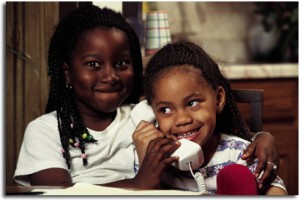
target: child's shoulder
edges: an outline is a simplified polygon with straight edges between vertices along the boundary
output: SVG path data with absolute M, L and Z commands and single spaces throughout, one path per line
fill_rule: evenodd
M 221 135 L 221 141 L 240 141 L 245 143 L 249 143 L 249 141 L 242 138 L 234 135 L 222 134 Z
M 59 134 L 58 127 L 57 116 L 56 111 L 54 111 L 49 113 L 48 113 L 38 117 L 30 122 L 29 123 L 26 128 L 25 132 L 24 136 L 25 134 L 26 139 L 28 139 L 32 140 L 33 138 L 36 139 L 41 139 L 46 137 L 47 138 L 51 136 L 55 138 L 55 139 L 58 138 Z
M 42 124 L 50 126 L 52 125 L 56 127 L 57 127 L 57 115 L 56 111 L 54 111 L 46 114 L 44 114 L 38 117 L 30 122 L 29 121 L 28 127 L 38 126 L 39 125 L 44 125 Z
M 220 144 L 219 148 L 224 149 L 225 147 L 233 149 L 241 149 L 241 150 L 247 147 L 250 143 L 250 142 L 240 137 L 232 135 L 225 134 L 221 134 Z

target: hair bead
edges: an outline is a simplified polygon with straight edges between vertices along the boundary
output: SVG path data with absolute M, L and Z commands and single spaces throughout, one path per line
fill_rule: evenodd
M 88 135 L 87 138 L 88 141 L 90 141 L 94 140 L 92 135 Z
M 80 146 L 80 142 L 78 141 L 77 140 L 75 144 L 74 142 L 74 146 L 76 147 L 79 147 Z
M 86 139 L 88 135 L 86 134 L 88 133 L 83 133 L 82 135 L 82 139 Z

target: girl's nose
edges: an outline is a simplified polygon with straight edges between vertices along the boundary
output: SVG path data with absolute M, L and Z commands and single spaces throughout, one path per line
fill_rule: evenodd
M 120 79 L 117 72 L 113 66 L 111 65 L 105 65 L 105 66 L 102 71 L 101 74 L 101 80 L 103 83 L 107 83 L 108 84 L 113 85 L 118 82 L 120 81 Z
M 180 126 L 185 126 L 191 123 L 192 123 L 192 118 L 189 114 L 188 112 L 182 111 L 177 111 L 175 122 L 175 124 L 177 127 Z

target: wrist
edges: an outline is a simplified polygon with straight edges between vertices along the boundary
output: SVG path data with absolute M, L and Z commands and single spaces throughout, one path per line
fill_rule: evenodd
M 264 134 L 271 134 L 268 132 L 264 131 L 260 131 L 256 133 L 255 133 L 253 137 L 251 139 L 252 143 L 254 141 L 260 136 Z

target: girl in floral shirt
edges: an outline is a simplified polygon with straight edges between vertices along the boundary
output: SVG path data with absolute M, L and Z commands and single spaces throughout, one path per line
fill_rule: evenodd
M 144 77 L 145 91 L 145 97 L 148 103 L 152 108 L 158 124 L 158 131 L 164 134 L 165 137 L 156 138 L 149 143 L 144 160 L 161 161 L 167 163 L 172 158 L 177 156 L 165 155 L 167 149 L 171 155 L 174 150 L 174 144 L 179 144 L 178 139 L 184 138 L 200 145 L 203 151 L 204 157 L 204 161 L 200 168 L 195 171 L 202 173 L 207 191 L 213 194 L 217 191 L 217 182 L 216 178 L 218 173 L 222 168 L 231 164 L 241 164 L 247 166 L 253 173 L 257 164 L 256 160 L 248 161 L 241 159 L 244 150 L 250 143 L 251 136 L 247 127 L 243 119 L 240 114 L 232 95 L 230 86 L 228 82 L 221 73 L 218 66 L 206 53 L 202 48 L 191 42 L 178 42 L 165 46 L 152 57 L 147 66 Z M 192 171 L 182 171 L 172 166 L 170 166 L 162 176 L 162 182 L 165 186 L 183 190 L 198 191 L 198 187 Z M 287 193 L 282 180 L 277 176 L 266 189 L 259 185 L 260 194 L 277 195 L 284 195 Z M 143 126 L 141 123 L 137 128 L 134 136 L 141 132 Z M 276 173 L 276 166 L 269 161 L 268 165 L 273 166 Z M 138 141 L 135 142 L 138 148 Z

